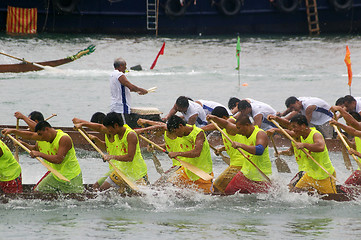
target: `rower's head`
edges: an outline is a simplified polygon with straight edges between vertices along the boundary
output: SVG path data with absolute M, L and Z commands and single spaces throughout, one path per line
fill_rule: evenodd
M 235 97 L 231 97 L 228 102 L 228 107 L 231 111 L 233 115 L 234 114 L 238 112 L 238 104 L 241 100 Z
M 127 66 L 126 61 L 122 58 L 118 58 L 116 59 L 115 59 L 113 64 L 114 68 L 115 69 L 121 72 L 125 73 L 126 68 Z
M 242 113 L 238 115 L 236 121 L 236 127 L 241 135 L 248 135 L 249 131 L 253 129 L 254 127 L 251 122 L 248 115 Z
M 247 115 L 251 113 L 252 112 L 252 108 L 250 103 L 246 100 L 241 100 L 238 104 L 238 111 L 242 113 L 243 114 Z
M 38 111 L 32 111 L 28 116 L 30 119 L 37 123 L 41 122 L 39 121 L 44 121 L 44 117 L 42 113 Z
M 344 101 L 345 103 L 344 97 L 341 97 L 337 99 L 335 103 L 336 106 L 339 106 L 344 107 Z
M 105 116 L 103 120 L 103 124 L 108 130 L 110 134 L 117 134 L 119 128 L 123 127 L 124 123 L 123 119 L 120 113 L 110 112 Z
M 227 109 L 221 106 L 218 106 L 216 107 L 212 110 L 211 114 L 220 118 L 227 119 L 229 118 L 229 114 L 227 110 L 225 110 Z
M 189 98 L 184 96 L 179 96 L 181 97 L 178 97 L 175 104 L 176 108 L 177 111 L 182 112 L 186 112 L 189 106 Z
M 346 95 L 344 98 L 344 106 L 348 112 L 355 111 L 356 107 L 356 103 L 357 103 L 355 98 L 350 95 Z
M 184 135 L 184 131 L 183 131 L 186 124 L 184 120 L 178 116 L 174 115 L 172 115 L 167 122 L 167 128 L 170 133 L 174 134 L 179 137 L 183 137 Z
M 46 121 L 41 121 L 37 123 L 35 127 L 35 132 L 40 136 L 41 136 L 44 141 L 51 142 L 55 139 L 54 132 L 55 131 L 50 124 Z
M 297 111 L 297 112 L 301 110 L 302 108 L 302 102 L 298 100 L 295 96 L 290 96 L 292 97 L 287 98 L 285 102 L 286 107 L 292 110 L 293 111 Z
M 90 122 L 102 124 L 105 116 L 107 116 L 103 113 L 101 112 L 97 112 L 93 114 L 91 118 Z
M 306 116 L 305 116 L 301 114 L 298 114 L 294 116 L 290 119 L 291 126 L 291 130 L 298 136 L 302 135 L 303 132 L 307 129 L 308 129 L 308 122 Z

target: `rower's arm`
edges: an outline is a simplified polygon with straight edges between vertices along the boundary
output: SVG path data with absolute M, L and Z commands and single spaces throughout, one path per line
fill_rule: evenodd
M 136 152 L 136 148 L 138 143 L 138 139 L 136 133 L 132 132 L 130 132 L 127 137 L 128 147 L 128 151 L 126 155 L 105 155 L 105 160 L 110 160 L 112 159 L 123 162 L 132 162 L 134 158 Z
M 313 152 L 320 152 L 324 151 L 325 146 L 325 142 L 323 137 L 320 133 L 316 133 L 313 135 L 313 139 L 314 143 L 313 144 L 305 143 L 298 143 L 299 146 L 301 146 L 301 148 L 305 148 L 310 151 Z
M 176 114 L 178 111 L 176 110 L 176 106 L 175 103 L 172 109 L 171 109 L 167 115 L 163 118 L 162 119 L 163 121 L 167 121 L 171 116 Z
M 106 134 L 109 134 L 108 129 L 102 124 L 97 123 L 89 122 L 88 121 L 77 118 L 73 118 L 73 122 L 78 128 L 82 127 L 86 127 L 98 132 Z
M 339 127 L 345 131 L 349 134 L 353 136 L 361 137 L 361 131 L 360 131 L 356 129 L 351 126 L 348 126 L 334 120 L 331 120 L 330 123 Z
M 195 124 L 198 117 L 198 114 L 195 114 L 193 115 L 188 119 L 187 124 L 192 125 L 194 125 Z
M 308 123 L 310 123 L 310 120 L 311 122 L 313 112 L 316 110 L 317 106 L 315 105 L 311 105 L 307 107 L 305 111 L 305 113 Z
M 257 133 L 256 140 L 256 145 L 254 146 L 243 144 L 244 143 L 233 142 L 232 147 L 237 148 L 241 148 L 251 154 L 256 155 L 262 155 L 264 151 L 265 147 L 266 149 L 268 145 L 268 137 L 266 133 L 262 131 L 261 131 Z
M 72 141 L 70 137 L 68 136 L 62 136 L 59 142 L 59 147 L 57 152 L 56 155 L 50 155 L 37 151 L 31 151 L 30 154 L 33 157 L 39 157 L 43 158 L 49 162 L 56 164 L 61 164 L 65 158 L 67 154 L 72 147 Z
M 273 120 L 279 123 L 280 125 L 281 126 L 285 128 L 290 128 L 290 124 L 291 125 L 289 120 L 285 118 L 273 115 L 268 115 L 268 117 L 267 117 L 269 121 Z
M 254 123 L 254 125 L 256 125 L 260 128 L 262 124 L 263 116 L 262 114 L 259 114 L 253 117 Z
M 14 134 L 24 139 L 31 140 L 41 141 L 43 139 L 37 133 L 29 131 L 18 130 L 14 129 L 3 129 L 2 132 L 3 135 L 12 134 Z
M 37 123 L 36 122 L 32 120 L 28 117 L 24 115 L 20 112 L 15 112 L 14 116 L 18 119 L 21 119 L 29 126 L 30 130 L 34 132 L 35 131 L 35 127 Z
M 194 149 L 184 152 L 170 152 L 169 155 L 172 158 L 179 156 L 189 158 L 194 158 L 199 157 L 203 148 L 203 145 L 205 140 L 205 136 L 204 132 L 199 132 L 196 138 L 195 145 Z

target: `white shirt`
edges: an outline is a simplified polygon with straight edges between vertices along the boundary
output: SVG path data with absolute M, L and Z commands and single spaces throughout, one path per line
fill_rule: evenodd
M 183 111 L 182 113 L 186 122 L 188 122 L 189 118 L 195 115 L 195 114 L 199 114 L 198 115 L 195 125 L 198 127 L 201 127 L 207 125 L 206 116 L 206 115 L 203 109 L 199 104 L 194 102 L 190 100 L 188 100 L 189 104 L 189 106 L 186 112 L 184 113 Z
M 110 78 L 111 102 L 111 112 L 130 114 L 130 105 L 131 101 L 130 88 L 126 87 L 119 82 L 119 77 L 123 76 L 125 74 L 124 73 L 117 70 L 115 70 L 111 73 Z
M 214 109 L 215 108 L 219 106 L 222 107 L 224 107 L 227 111 L 230 116 L 232 116 L 232 114 L 228 108 L 227 108 L 223 105 L 219 103 L 212 101 L 204 100 L 200 99 L 202 100 L 196 100 L 198 101 L 203 105 L 203 107 L 202 105 L 204 111 L 206 115 L 211 114 L 211 113 Z
M 360 113 L 361 109 L 361 97 L 355 97 L 356 102 L 356 106 L 355 111 L 358 113 Z
M 333 114 L 329 111 L 330 107 L 330 105 L 325 101 L 319 98 L 315 97 L 299 97 L 298 100 L 302 102 L 303 109 L 301 109 L 301 114 L 305 115 L 306 110 L 308 106 L 315 105 L 316 107 L 317 108 L 313 111 L 312 116 L 310 123 L 314 125 L 322 125 L 325 123 L 330 121 L 333 116 Z
M 250 104 L 252 108 L 252 112 L 251 114 L 252 118 L 260 114 L 262 115 L 262 123 L 260 128 L 264 130 L 267 130 L 274 127 L 267 119 L 267 116 L 270 115 L 276 115 L 276 110 L 274 109 L 269 105 L 265 103 L 259 101 L 253 100 L 255 99 L 246 98 L 246 100 L 250 101 Z

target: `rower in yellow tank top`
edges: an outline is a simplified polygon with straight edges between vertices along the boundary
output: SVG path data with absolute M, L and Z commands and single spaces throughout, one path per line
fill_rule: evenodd
M 76 156 L 72 140 L 69 136 L 60 130 L 55 130 L 47 121 L 40 121 L 35 128 L 35 132 L 17 130 L 13 129 L 7 131 L 6 134 L 10 133 L 14 133 L 25 139 L 29 139 L 37 141 L 35 146 L 25 145 L 31 150 L 30 155 L 32 157 L 40 157 L 46 160 L 52 168 L 56 170 L 65 177 L 71 181 L 69 182 L 60 179 L 51 173 L 44 178 L 35 189 L 35 191 L 50 193 L 79 193 L 83 192 L 83 183 L 81 170 Z
M 178 143 L 181 151 L 173 152 L 169 152 L 168 156 L 172 158 L 177 157 L 182 157 L 182 160 L 192 164 L 207 173 L 212 174 L 212 160 L 211 158 L 209 144 L 206 138 L 203 130 L 195 126 L 188 125 L 179 117 L 174 115 L 169 118 L 167 124 L 167 128 L 169 132 L 173 133 L 183 140 Z M 212 182 L 211 180 L 207 181 L 200 179 L 200 177 L 183 167 L 176 171 L 176 176 L 172 177 L 169 181 L 176 185 L 184 187 L 194 187 L 200 191 L 206 193 L 210 193 L 213 191 Z
M 138 184 L 144 185 L 148 184 L 147 167 L 141 154 L 138 137 L 135 131 L 128 126 L 124 124 L 123 120 L 120 114 L 113 112 L 106 114 L 103 120 L 103 124 L 94 123 L 76 118 L 73 119 L 73 123 L 79 127 L 84 126 L 101 133 L 105 134 L 105 142 L 103 142 L 98 139 L 94 138 L 95 142 L 102 150 L 106 150 L 108 154 L 104 156 L 104 161 L 110 161 L 123 173 L 131 180 Z M 114 187 L 121 193 L 124 194 L 132 193 L 132 190 L 118 174 L 110 166 L 110 171 L 106 173 L 104 177 L 100 178 L 92 187 L 101 191 Z
M 244 163 L 245 159 L 241 153 L 236 149 L 232 147 L 231 142 L 227 138 L 222 135 L 222 138 L 224 146 L 216 150 L 216 155 L 225 150 L 230 158 L 230 164 L 217 178 L 214 182 L 214 194 L 224 194 L 226 188 L 235 175 L 240 171 Z M 211 115 L 216 116 L 225 120 L 230 121 L 235 123 L 236 119 L 232 116 L 230 116 L 227 110 L 224 107 L 218 106 L 213 109 Z M 239 134 L 232 134 L 227 131 L 227 129 L 222 129 L 232 141 L 243 142 L 245 141 L 245 137 Z M 211 124 L 201 128 L 209 131 L 216 130 L 215 125 Z
M 8 147 L 0 139 L 0 192 L 7 193 L 21 193 L 22 191 L 22 185 L 21 168 L 19 164 L 16 160 Z
M 267 176 L 272 175 L 272 166 L 269 158 L 268 145 L 268 137 L 266 133 L 257 126 L 253 126 L 248 116 L 244 114 L 239 114 L 237 117 L 236 125 L 226 120 L 209 114 L 206 119 L 215 121 L 220 127 L 226 129 L 229 134 L 239 134 L 245 137 L 239 142 L 234 141 L 232 144 L 232 148 L 241 148 L 242 150 L 253 163 Z M 241 169 L 233 178 L 225 189 L 225 194 L 233 194 L 237 192 L 244 193 L 256 193 L 267 192 L 270 184 L 248 160 L 245 160 Z
M 322 134 L 313 128 L 309 128 L 307 118 L 303 115 L 299 114 L 291 118 L 290 122 L 291 124 L 291 128 L 295 135 L 300 138 L 301 142 L 295 144 L 298 149 L 304 149 L 310 153 L 310 154 L 326 171 L 336 177 L 336 173 L 334 168 L 329 157 L 328 151 Z M 336 188 L 335 180 L 332 178 L 321 168 L 311 159 L 304 154 L 302 157 L 304 157 L 305 163 L 305 168 L 306 172 L 291 191 L 297 192 L 302 191 L 310 191 L 317 190 L 320 194 L 331 193 L 337 193 Z

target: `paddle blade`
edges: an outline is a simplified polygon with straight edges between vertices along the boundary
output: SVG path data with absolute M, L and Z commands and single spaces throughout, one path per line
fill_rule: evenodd
M 276 167 L 277 167 L 277 171 L 283 173 L 291 173 L 291 171 L 286 161 L 282 159 L 279 157 L 277 157 L 275 161 Z

